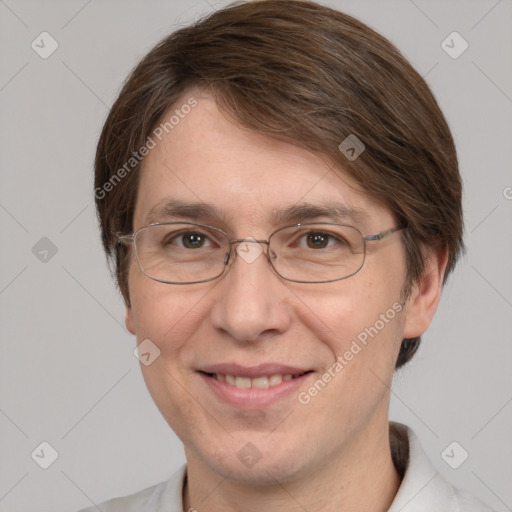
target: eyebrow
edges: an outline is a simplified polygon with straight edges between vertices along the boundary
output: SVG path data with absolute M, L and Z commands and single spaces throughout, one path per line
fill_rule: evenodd
M 146 217 L 146 224 L 160 222 L 167 219 L 176 217 L 197 220 L 208 218 L 224 218 L 224 213 L 220 210 L 213 206 L 203 202 L 185 202 L 175 199 L 171 199 L 164 202 L 161 202 L 151 208 Z
M 349 221 L 357 225 L 366 223 L 369 219 L 368 213 L 359 208 L 332 201 L 328 201 L 320 204 L 302 203 L 279 209 L 274 209 L 269 216 L 269 220 L 275 227 L 286 223 L 293 224 L 326 216 L 330 221 L 341 222 Z M 187 202 L 171 199 L 160 203 L 151 208 L 146 217 L 146 224 L 161 222 L 174 218 L 187 219 L 197 221 L 209 219 L 225 219 L 226 215 L 224 211 L 212 205 L 202 202 Z
M 369 220 L 369 215 L 363 210 L 359 208 L 331 201 L 328 201 L 321 204 L 304 203 L 291 206 L 283 209 L 275 210 L 271 216 L 271 220 L 275 226 L 284 223 L 298 223 L 307 220 L 313 220 L 322 217 L 328 217 L 329 219 L 337 222 L 342 221 L 349 221 L 356 224 L 363 224 Z

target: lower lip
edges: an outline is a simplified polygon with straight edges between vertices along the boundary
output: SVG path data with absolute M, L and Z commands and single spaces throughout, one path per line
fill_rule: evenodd
M 241 389 L 223 382 L 218 381 L 216 378 L 210 377 L 203 373 L 198 373 L 201 377 L 218 398 L 227 403 L 238 408 L 250 409 L 268 406 L 294 393 L 314 374 L 312 373 L 305 374 L 301 376 L 264 389 L 253 388 Z

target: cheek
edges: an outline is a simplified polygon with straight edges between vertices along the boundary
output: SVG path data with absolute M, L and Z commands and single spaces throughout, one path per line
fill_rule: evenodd
M 182 391 L 187 388 L 188 368 L 187 362 L 196 348 L 190 341 L 201 337 L 196 334 L 203 323 L 205 313 L 203 297 L 208 293 L 206 289 L 201 291 L 159 283 L 135 272 L 131 277 L 130 288 L 132 298 L 132 310 L 138 344 L 151 342 L 156 348 L 151 345 L 147 345 L 158 356 L 146 366 L 141 358 L 141 369 L 147 387 L 155 403 L 164 417 L 180 437 L 187 432 L 186 419 L 196 410 L 197 405 L 188 393 Z
M 148 338 L 157 345 L 163 355 L 169 355 L 179 349 L 191 335 L 200 321 L 200 316 L 205 314 L 202 310 L 202 300 L 208 293 L 208 289 L 196 290 L 193 286 L 187 287 L 164 284 L 150 279 L 143 275 L 134 264 L 130 270 L 129 280 L 132 316 L 138 343 Z
M 366 409 L 368 414 L 387 394 L 392 380 L 395 363 L 402 338 L 403 326 L 403 308 L 400 302 L 400 293 L 402 282 L 396 274 L 390 278 L 381 273 L 379 277 L 369 272 L 333 285 L 329 293 L 324 289 L 315 297 L 308 289 L 298 294 L 300 301 L 303 305 L 300 311 L 300 320 L 315 337 L 317 348 L 313 347 L 317 352 L 320 345 L 327 349 L 328 355 L 322 359 L 325 363 L 322 376 L 330 383 L 314 407 L 318 407 L 330 405 L 342 415 L 359 408 Z M 312 398 L 317 391 L 305 389 L 304 401 Z
M 399 331 L 400 323 L 396 321 L 399 317 L 401 280 L 391 278 L 388 282 L 386 277 L 379 281 L 358 279 L 357 275 L 348 280 L 332 283 L 315 293 L 310 290 L 302 290 L 295 292 L 298 299 L 297 305 L 301 322 L 314 332 L 331 347 L 332 351 L 337 354 L 347 349 L 352 340 L 359 339 L 364 341 L 365 334 L 370 328 L 374 333 L 375 324 L 379 333 L 386 334 Z
M 309 297 L 305 294 L 301 298 L 307 306 L 302 309 L 301 321 L 315 336 L 317 347 L 319 340 L 329 353 L 328 358 L 324 358 L 325 364 L 319 377 L 329 384 L 324 389 L 322 383 L 315 388 L 301 390 L 307 395 L 302 395 L 303 401 L 315 400 L 314 408 L 329 408 L 334 415 L 347 416 L 347 422 L 369 415 L 387 395 L 392 380 L 395 363 L 402 338 L 403 324 L 403 307 L 399 300 L 400 285 L 384 294 L 373 293 L 372 290 L 381 288 L 368 282 L 366 287 L 355 285 L 322 298 Z

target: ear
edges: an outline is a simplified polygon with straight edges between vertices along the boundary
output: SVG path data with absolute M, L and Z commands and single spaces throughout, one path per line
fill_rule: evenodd
M 443 281 L 444 276 L 448 259 L 448 251 L 445 249 L 435 250 L 431 249 L 426 260 L 425 269 L 423 275 L 413 287 L 406 304 L 406 314 L 403 337 L 408 339 L 421 336 L 427 329 L 431 322 L 440 300 Z
M 136 333 L 135 328 L 135 324 L 133 316 L 133 312 L 131 306 L 127 305 L 126 308 L 125 321 L 125 325 L 127 329 L 131 334 L 135 335 Z

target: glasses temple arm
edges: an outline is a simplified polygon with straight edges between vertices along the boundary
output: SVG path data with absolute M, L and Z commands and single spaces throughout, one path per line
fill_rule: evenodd
M 120 243 L 124 244 L 128 243 L 132 243 L 134 242 L 134 238 L 133 234 L 126 234 L 116 233 L 117 242 Z
M 373 235 L 369 235 L 364 237 L 365 242 L 366 241 L 371 241 L 380 240 L 393 233 L 406 228 L 408 226 L 405 224 L 400 226 L 391 228 L 380 233 Z

